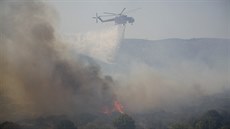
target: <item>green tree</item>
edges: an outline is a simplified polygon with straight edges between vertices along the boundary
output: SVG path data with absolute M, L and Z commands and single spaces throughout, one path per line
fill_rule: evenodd
M 120 129 L 135 129 L 135 122 L 130 116 L 126 114 L 123 114 L 121 115 L 115 119 L 114 118 L 113 124 L 115 128 Z

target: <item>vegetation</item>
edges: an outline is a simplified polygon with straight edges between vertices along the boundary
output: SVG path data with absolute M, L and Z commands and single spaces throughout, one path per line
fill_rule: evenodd
M 133 119 L 128 115 L 127 114 L 123 114 L 121 115 L 113 121 L 113 125 L 118 129 L 135 129 L 135 123 Z
M 74 123 L 72 121 L 68 120 L 64 120 L 60 121 L 57 125 L 55 129 L 77 129 L 77 127 L 75 127 Z
M 0 129 L 230 129 L 230 112 L 228 111 L 209 110 L 194 118 L 190 118 L 186 120 L 172 115 L 167 115 L 162 112 L 158 113 L 160 114 L 154 113 L 150 113 L 140 116 L 134 116 L 132 117 L 127 114 L 120 114 L 119 116 L 115 115 L 107 116 L 109 115 L 88 115 L 90 114 L 79 115 L 83 118 L 88 118 L 82 121 L 81 117 L 73 118 L 69 119 L 65 116 L 52 116 L 43 118 L 43 117 L 31 120 L 25 120 L 16 122 L 8 122 L 8 121 L 0 123 Z M 157 119 L 149 116 L 155 116 L 160 119 Z M 188 116 L 184 116 L 185 119 Z M 145 117 L 147 119 L 142 119 Z
M 22 129 L 21 126 L 15 123 L 6 121 L 6 122 L 1 123 L 0 125 L 0 129 Z
M 179 123 L 171 125 L 171 129 L 230 129 L 230 117 L 229 113 L 225 112 L 219 113 L 218 111 L 214 110 L 209 110 L 200 117 L 199 117 L 194 121 L 196 122 L 190 121 L 189 121 L 186 123 Z

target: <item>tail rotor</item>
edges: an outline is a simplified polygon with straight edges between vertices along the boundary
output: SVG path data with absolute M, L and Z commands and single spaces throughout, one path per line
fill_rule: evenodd
M 95 19 L 96 19 L 96 23 L 98 23 L 98 14 L 96 12 L 96 17 L 91 17 Z

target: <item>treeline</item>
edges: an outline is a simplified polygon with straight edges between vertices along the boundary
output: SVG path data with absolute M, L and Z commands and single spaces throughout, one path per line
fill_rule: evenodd
M 6 121 L 1 123 L 0 125 L 0 129 L 135 129 L 135 122 L 132 117 L 126 114 L 114 114 L 110 116 L 106 115 L 97 115 L 97 116 L 90 114 L 81 114 L 80 116 L 76 117 L 71 120 L 64 116 L 58 116 L 42 117 L 34 119 L 29 119 L 21 121 L 13 122 Z
M 31 121 L 31 123 L 21 124 L 22 123 L 11 122 L 7 121 L 0 124 L 0 129 L 78 129 L 72 121 L 68 120 L 62 120 L 58 122 L 53 123 L 55 122 L 53 121 L 54 122 L 48 121 L 44 122 L 46 121 L 40 122 L 42 121 L 37 121 L 37 123 Z
M 180 122 L 174 123 L 168 128 L 171 129 L 230 129 L 230 113 L 226 111 L 219 112 L 215 110 L 209 110 L 201 116 L 197 118 L 191 120 L 187 122 Z
M 168 123 L 168 122 L 161 121 L 157 121 L 154 119 L 149 118 L 148 121 L 152 121 L 144 124 L 140 121 L 136 121 L 130 116 L 126 114 L 121 114 L 117 115 L 117 114 L 109 116 L 105 115 L 97 116 L 90 114 L 85 114 L 71 120 L 70 120 L 63 116 L 50 116 L 52 117 L 39 118 L 31 120 L 26 120 L 15 122 L 10 122 L 6 121 L 1 123 L 0 125 L 0 129 L 230 129 L 230 112 L 226 111 L 209 110 L 198 117 L 194 118 L 188 118 L 188 120 L 180 120 L 175 118 L 175 120 Z

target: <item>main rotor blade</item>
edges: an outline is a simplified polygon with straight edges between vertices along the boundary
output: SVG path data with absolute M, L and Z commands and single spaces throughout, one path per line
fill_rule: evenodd
M 117 15 L 119 14 L 107 12 L 104 12 L 104 14 L 110 14 Z
M 111 15 L 101 15 L 98 17 L 110 17 L 115 16 L 113 14 Z
M 119 15 L 121 15 L 123 13 L 126 8 L 124 8 Z
M 142 8 L 136 8 L 128 11 L 126 11 L 126 15 L 128 13 L 131 13 L 141 9 Z

